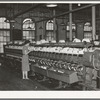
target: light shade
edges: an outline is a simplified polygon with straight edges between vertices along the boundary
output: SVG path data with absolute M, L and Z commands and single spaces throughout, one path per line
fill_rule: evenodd
M 13 19 L 10 20 L 6 19 L 5 22 L 8 23 L 14 23 L 17 22 Z
M 63 22 L 59 25 L 64 26 L 66 24 Z
M 45 6 L 50 7 L 56 7 L 58 5 L 56 4 L 48 4 Z
M 62 22 L 60 24 L 61 26 L 65 26 L 64 19 L 62 19 Z
M 51 21 L 50 19 L 49 23 L 53 23 L 52 19 Z
M 4 22 L 9 23 L 9 20 L 6 19 Z
M 27 29 L 31 29 L 30 25 Z
M 13 19 L 8 21 L 12 22 L 10 23 L 14 23 L 17 22 Z

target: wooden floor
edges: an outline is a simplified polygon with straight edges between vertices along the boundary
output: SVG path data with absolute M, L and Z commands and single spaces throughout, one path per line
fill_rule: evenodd
M 2 90 L 6 91 L 4 90 L 10 90 L 8 91 L 12 90 L 16 91 L 19 90 L 17 91 L 22 90 L 22 91 L 25 90 L 47 90 L 47 88 L 39 84 L 35 81 L 28 79 L 30 80 L 25 80 L 21 79 L 21 74 L 19 74 L 13 70 L 9 70 L 6 66 L 6 69 L 5 67 L 1 65 L 0 68 L 0 92 Z
M 31 76 L 31 74 L 29 74 L 30 77 L 29 78 L 31 79 L 27 80 L 23 80 L 22 78 L 21 69 L 19 70 L 14 69 L 17 68 L 19 69 L 21 67 L 20 63 L 17 63 L 17 67 L 13 66 L 13 64 L 9 63 L 9 60 L 7 60 L 7 61 L 2 58 L 0 58 L 0 65 L 1 63 L 0 68 L 0 91 L 11 91 L 9 90 L 13 91 L 11 90 L 16 91 L 25 91 L 23 90 L 28 91 L 35 91 L 40 90 L 38 91 L 51 90 L 49 91 L 53 90 L 51 91 L 55 90 L 53 91 L 58 90 L 62 90 L 60 91 L 64 90 L 66 91 L 70 90 L 74 91 L 72 90 L 80 90 L 78 91 L 82 90 L 82 87 L 78 85 L 77 84 L 77 83 L 69 85 L 70 84 L 64 83 L 66 86 L 67 87 L 63 86 L 65 87 L 59 87 L 59 81 L 57 80 L 53 80 L 55 79 L 47 78 L 44 82 L 43 80 L 44 78 L 45 77 L 39 74 L 35 74 L 35 76 Z
M 51 80 L 43 81 L 39 81 L 41 80 L 40 76 L 38 77 L 39 76 L 35 77 L 37 76 L 33 77 L 33 76 L 28 78 L 31 78 L 27 80 L 23 79 L 25 80 L 22 79 L 21 71 L 16 71 L 15 68 L 13 68 L 9 66 L 2 66 L 1 64 L 0 69 L 0 91 L 2 90 L 6 91 L 4 90 L 11 91 L 9 90 L 13 91 L 11 90 L 16 91 L 20 91 L 18 90 L 22 91 L 26 90 L 24 91 L 30 91 L 34 90 L 32 91 L 40 90 L 38 91 L 51 90 L 66 90 L 64 91 L 69 90 L 79 90 L 83 89 L 81 88 L 76 84 L 74 88 L 73 85 L 71 85 L 65 88 L 55 88 L 58 87 L 58 83 L 60 83 L 56 80 L 49 81 Z

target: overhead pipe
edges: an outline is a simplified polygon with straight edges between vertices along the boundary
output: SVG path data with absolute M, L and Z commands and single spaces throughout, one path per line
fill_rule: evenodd
M 58 15 L 53 16 L 49 18 L 38 21 L 35 22 L 38 23 L 42 21 L 50 20 L 54 18 L 55 18 L 66 15 L 67 14 L 71 13 L 84 9 L 97 5 L 98 4 L 89 4 L 91 5 L 87 5 L 73 10 L 66 12 L 63 13 Z
M 58 34 L 56 34 L 56 18 L 53 18 L 53 36 L 57 43 L 58 37 L 57 39 L 58 35 L 57 37 Z M 54 17 L 56 13 L 55 10 L 56 9 L 53 9 L 53 13 Z
M 69 25 L 70 31 L 69 29 L 70 36 L 69 34 L 70 38 L 69 36 L 70 41 L 72 41 L 72 13 L 69 13 Z M 69 9 L 71 12 L 72 8 L 72 4 L 69 4 Z
M 95 12 L 96 14 L 95 6 L 93 6 L 92 9 L 92 37 L 94 41 L 96 37 L 96 16 Z
M 42 4 L 36 4 L 36 5 L 29 8 L 21 12 L 20 12 L 13 16 L 13 18 L 15 18 L 19 16 L 28 12 L 40 6 Z

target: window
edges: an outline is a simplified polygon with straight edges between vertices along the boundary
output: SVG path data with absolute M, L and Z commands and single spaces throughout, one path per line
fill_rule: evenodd
M 72 29 L 73 31 L 76 30 L 76 27 L 74 23 L 72 23 Z M 69 21 L 66 27 L 66 30 L 69 31 L 70 30 L 69 27 Z
M 5 17 L 1 17 L 3 18 L 0 18 L 0 29 L 10 29 L 10 27 L 9 23 L 5 22 L 6 18 Z
M 34 39 L 35 37 L 35 24 L 32 19 L 28 18 L 24 20 L 23 23 L 23 39 Z
M 6 18 L 5 17 L 1 17 L 0 20 L 0 53 L 3 53 L 4 52 L 3 48 L 3 44 L 4 45 L 8 42 L 10 41 L 10 24 L 5 22 Z
M 53 30 L 53 20 L 49 20 L 46 24 L 46 30 Z
M 68 36 L 65 38 L 69 39 L 70 35 L 69 30 L 70 30 L 69 23 L 68 21 L 66 28 L 67 34 L 66 36 Z M 75 36 L 76 27 L 75 23 L 72 23 L 72 34 L 74 38 Z
M 92 27 L 90 23 L 88 22 L 86 22 L 84 26 L 84 31 L 92 31 Z
M 86 22 L 84 25 L 84 38 L 87 38 L 92 39 L 92 27 L 90 22 Z
M 53 32 L 53 20 L 49 20 L 48 22 L 47 20 L 46 27 L 46 40 L 50 41 L 54 40 L 55 34 Z

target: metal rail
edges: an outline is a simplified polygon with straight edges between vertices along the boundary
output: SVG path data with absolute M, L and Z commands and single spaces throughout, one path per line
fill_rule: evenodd
M 71 13 L 84 9 L 97 5 L 98 4 L 92 4 L 84 6 L 83 7 L 71 10 L 72 11 L 65 12 L 61 14 L 53 16 L 49 18 L 38 21 L 36 21 L 36 23 L 40 23 L 39 22 L 48 20 L 62 16 L 66 15 L 70 13 Z
M 20 12 L 15 15 L 14 14 L 14 18 L 15 18 L 23 14 L 27 13 L 27 12 L 32 10 L 40 6 L 42 4 L 36 4 L 36 5 L 29 8 L 21 12 Z

